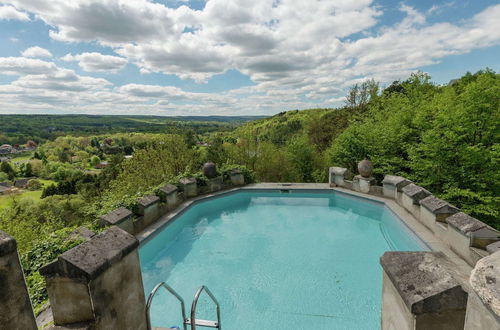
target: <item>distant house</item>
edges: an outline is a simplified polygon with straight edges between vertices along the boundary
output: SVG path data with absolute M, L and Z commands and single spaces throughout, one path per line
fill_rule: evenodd
M 0 154 L 6 154 L 11 153 L 11 152 L 13 148 L 11 145 L 7 144 L 4 144 L 0 146 Z
M 0 185 L 0 195 L 3 195 L 9 193 L 11 189 L 12 188 L 8 187 Z
M 102 169 L 108 166 L 108 162 L 106 161 L 101 161 L 100 163 L 94 166 L 94 168 L 98 169 Z
M 14 182 L 14 186 L 17 188 L 21 188 L 23 189 L 27 187 L 29 181 L 36 178 L 37 177 L 28 177 L 30 178 L 26 178 L 15 180 Z

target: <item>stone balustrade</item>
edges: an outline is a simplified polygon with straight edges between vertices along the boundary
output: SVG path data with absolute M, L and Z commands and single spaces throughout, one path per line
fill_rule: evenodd
M 383 196 L 389 198 L 397 200 L 401 203 L 402 197 L 402 189 L 406 186 L 412 182 L 401 176 L 386 175 L 382 181 L 383 187 Z
M 119 208 L 114 210 L 100 217 L 100 226 L 111 226 L 115 225 L 132 234 L 134 233 L 133 216 L 134 218 L 132 211 L 124 207 Z
M 402 196 L 402 206 L 408 211 L 416 218 L 419 219 L 420 217 L 420 201 L 430 195 L 432 194 L 423 188 L 414 184 L 415 183 L 411 183 L 402 188 L 403 195 Z
M 174 185 L 170 184 L 167 184 L 159 189 L 159 195 L 162 202 L 166 204 L 167 210 L 172 210 L 177 206 L 179 202 L 178 193 L 178 187 Z
M 153 195 L 146 195 L 138 201 L 137 205 L 134 210 L 138 217 L 134 224 L 135 227 L 134 232 L 139 232 L 148 226 L 156 221 L 160 216 L 160 197 Z
M 186 198 L 193 197 L 197 196 L 198 192 L 197 191 L 197 186 L 196 179 L 192 177 L 188 177 L 186 178 L 182 178 L 179 182 L 181 190 Z
M 419 329 L 423 330 L 464 329 L 467 300 L 467 293 L 459 282 L 453 275 L 454 264 L 447 259 L 442 253 L 428 252 L 387 252 L 379 259 L 383 269 L 382 309 L 382 330 L 394 329 L 401 330 L 412 330 Z
M 346 187 L 347 186 L 346 181 L 346 177 L 348 172 L 347 168 L 334 167 L 330 167 L 329 170 L 329 183 L 331 187 L 336 186 L 342 187 Z
M 447 226 L 446 218 L 458 212 L 458 208 L 455 207 L 447 202 L 436 197 L 431 195 L 426 197 L 420 201 L 420 221 L 426 226 L 438 237 L 443 240 L 446 240 L 447 230 Z
M 145 298 L 138 252 L 139 243 L 136 238 L 120 228 L 113 226 L 102 233 L 60 255 L 57 260 L 40 269 L 40 273 L 45 277 L 55 325 L 68 328 L 77 323 L 82 329 L 106 330 L 111 329 L 128 329 L 147 330 Z
M 37 327 L 24 277 L 17 250 L 16 240 L 0 230 L 0 325 L 0 329 L 19 330 L 36 330 Z
M 497 252 L 478 261 L 470 276 L 470 284 L 473 290 L 469 294 L 466 311 L 465 330 L 488 329 L 500 329 L 500 252 Z
M 232 184 L 238 186 L 244 185 L 245 183 L 245 179 L 243 174 L 241 170 L 236 168 L 230 171 L 230 179 Z

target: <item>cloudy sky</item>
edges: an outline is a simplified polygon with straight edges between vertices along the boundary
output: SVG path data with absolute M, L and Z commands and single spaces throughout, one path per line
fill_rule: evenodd
M 436 83 L 444 83 L 465 73 L 488 67 L 500 72 L 500 5 L 498 0 L 444 1 L 416 0 L 190 0 L 18 0 L 8 1 L 0 0 L 0 113 L 55 113 L 189 115 L 231 115 L 272 114 L 285 110 L 342 105 L 346 89 L 355 83 L 372 77 L 384 85 L 398 79 L 404 79 L 412 72 L 420 70 L 430 73 Z

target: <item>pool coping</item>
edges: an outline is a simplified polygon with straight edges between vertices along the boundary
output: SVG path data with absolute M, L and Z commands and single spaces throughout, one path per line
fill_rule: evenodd
M 441 240 L 437 237 L 408 211 L 391 199 L 380 196 L 371 195 L 350 190 L 338 187 L 331 187 L 326 183 L 256 183 L 198 196 L 185 201 L 139 233 L 135 235 L 141 245 L 158 234 L 167 225 L 185 212 L 192 206 L 198 204 L 199 202 L 242 191 L 275 190 L 328 191 L 336 192 L 384 204 L 410 230 L 426 245 L 434 252 L 441 252 L 456 265 L 455 275 L 467 291 L 469 291 L 469 279 L 472 268 L 466 261 L 455 253 Z

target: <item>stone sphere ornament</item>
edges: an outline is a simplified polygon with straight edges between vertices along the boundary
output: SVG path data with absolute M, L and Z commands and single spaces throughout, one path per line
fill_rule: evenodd
M 367 178 L 372 176 L 373 170 L 373 165 L 371 161 L 365 158 L 366 159 L 364 159 L 358 163 L 358 171 L 361 176 Z
M 203 165 L 203 170 L 202 168 L 203 173 L 207 178 L 211 179 L 216 177 L 217 176 L 216 165 L 212 162 L 208 162 Z

